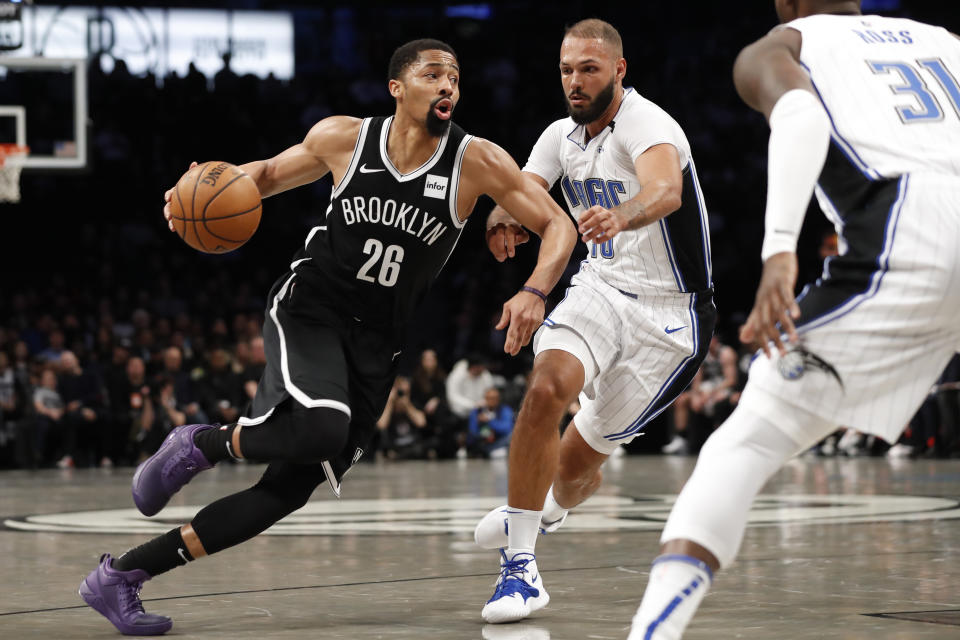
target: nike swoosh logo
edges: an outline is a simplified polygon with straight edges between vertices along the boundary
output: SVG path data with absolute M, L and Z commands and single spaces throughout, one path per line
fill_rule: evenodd
M 180 556 L 184 561 L 184 563 L 188 563 L 189 561 L 185 554 L 183 549 L 178 547 L 177 551 Z
M 370 169 L 366 168 L 365 163 L 359 168 L 359 169 L 361 173 L 372 173 L 385 171 L 385 169 Z
M 667 334 L 671 334 L 676 332 L 687 327 L 684 325 L 679 327 L 673 328 L 668 327 L 670 326 L 665 326 L 665 329 L 664 329 Z

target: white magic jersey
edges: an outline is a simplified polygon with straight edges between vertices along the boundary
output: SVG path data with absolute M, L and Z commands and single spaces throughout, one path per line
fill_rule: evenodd
M 590 245 L 585 271 L 594 271 L 609 284 L 623 291 L 639 294 L 654 292 L 703 292 L 712 288 L 707 214 L 687 139 L 680 127 L 666 112 L 630 88 L 625 88 L 623 101 L 611 124 L 595 137 L 585 142 L 585 128 L 567 117 L 552 123 L 538 139 L 523 170 L 539 175 L 551 186 L 559 179 L 571 214 L 577 219 L 589 208 L 597 204 L 611 208 L 636 196 L 640 189 L 634 164 L 636 158 L 652 146 L 665 143 L 673 145 L 677 150 L 683 172 L 682 207 L 657 223 L 639 229 L 622 232 L 608 242 Z
M 960 175 L 960 42 L 945 29 L 905 19 L 870 16 L 817 15 L 793 21 L 783 26 L 802 32 L 801 62 L 807 69 L 832 122 L 832 141 L 867 178 L 894 177 L 913 172 L 924 172 Z
M 822 209 L 834 222 L 840 236 L 841 254 L 826 260 L 823 276 L 798 295 L 801 316 L 796 326 L 801 341 L 786 356 L 756 357 L 740 404 L 769 417 L 801 445 L 811 444 L 823 434 L 811 426 L 809 414 L 895 442 L 928 394 L 949 360 L 960 348 L 960 144 L 960 43 L 944 29 L 907 20 L 866 16 L 819 16 L 787 23 L 802 33 L 801 62 L 805 65 L 833 124 L 832 139 L 816 191 Z

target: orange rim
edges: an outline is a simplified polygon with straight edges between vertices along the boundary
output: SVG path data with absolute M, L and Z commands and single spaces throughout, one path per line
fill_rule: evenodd
M 29 153 L 29 147 L 25 145 L 20 145 L 13 143 L 0 143 L 0 167 L 4 166 L 7 156 L 18 155 L 24 155 Z

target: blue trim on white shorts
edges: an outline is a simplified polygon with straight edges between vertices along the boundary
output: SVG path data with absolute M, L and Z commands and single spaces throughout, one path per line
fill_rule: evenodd
M 616 441 L 631 437 L 641 430 L 652 420 L 669 406 L 674 398 L 663 401 L 663 397 L 675 382 L 692 363 L 698 369 L 700 364 L 697 358 L 700 348 L 700 325 L 696 308 L 698 295 L 694 293 L 690 295 L 689 311 L 694 339 L 692 351 L 670 375 L 660 388 L 657 393 L 637 419 L 621 432 L 604 435 L 605 440 Z

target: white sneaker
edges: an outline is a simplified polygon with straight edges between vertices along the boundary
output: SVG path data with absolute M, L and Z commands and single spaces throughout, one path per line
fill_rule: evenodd
M 688 452 L 688 445 L 686 439 L 678 435 L 675 435 L 671 441 L 661 449 L 662 453 L 670 455 L 686 455 Z
M 887 458 L 909 458 L 913 453 L 913 447 L 904 443 L 897 443 L 888 450 L 886 454 Z
M 860 446 L 861 434 L 857 431 L 853 429 L 848 429 L 842 436 L 837 445 L 837 450 L 849 456 L 855 456 L 860 454 Z
M 820 453 L 822 456 L 829 457 L 836 456 L 837 450 L 834 437 L 830 436 L 824 440 L 820 447 Z
M 480 520 L 475 529 L 475 541 L 481 547 L 487 549 L 500 549 L 508 546 L 508 518 L 509 508 L 506 504 L 490 511 Z M 539 530 L 540 534 L 552 533 L 561 527 L 569 512 L 565 512 L 563 516 L 557 520 L 546 523 L 541 519 Z
M 549 596 L 543 586 L 541 576 L 536 564 L 535 554 L 525 552 L 518 552 L 509 557 L 505 551 L 501 549 L 501 569 L 494 594 L 482 609 L 481 615 L 486 622 L 494 624 L 517 621 L 525 618 L 533 612 L 545 607 L 549 601 Z

